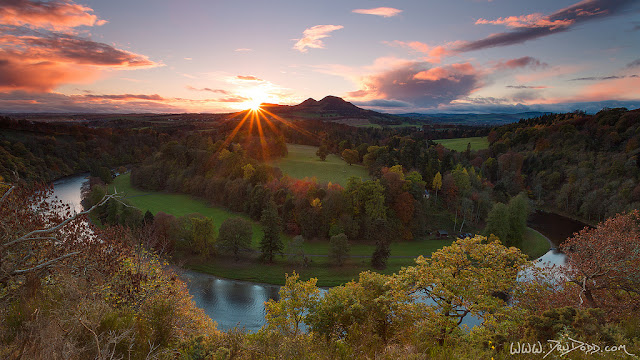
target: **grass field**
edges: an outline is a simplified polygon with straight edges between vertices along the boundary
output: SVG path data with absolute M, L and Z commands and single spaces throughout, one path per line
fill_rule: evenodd
M 307 267 L 289 263 L 285 257 L 277 256 L 274 264 L 264 264 L 256 259 L 257 254 L 249 255 L 237 264 L 231 258 L 221 257 L 205 260 L 194 258 L 177 259 L 185 263 L 185 267 L 198 271 L 232 279 L 278 284 L 284 283 L 286 273 L 297 272 L 304 278 L 317 277 L 319 286 L 335 286 L 357 278 L 360 272 L 372 269 L 370 265 L 370 257 L 376 247 L 372 244 L 355 243 L 351 242 L 351 259 L 342 267 L 334 267 L 327 256 L 309 256 L 310 263 Z M 140 191 L 131 187 L 129 174 L 124 174 L 115 179 L 112 187 L 125 194 L 125 199 L 132 205 L 144 211 L 149 210 L 155 214 L 160 211 L 177 216 L 181 216 L 192 213 L 199 213 L 212 219 L 217 230 L 224 220 L 231 217 L 241 217 L 251 221 L 253 230 L 252 247 L 257 250 L 262 234 L 262 226 L 243 214 L 232 212 L 222 208 L 209 206 L 206 202 L 187 195 Z M 422 237 L 410 242 L 395 242 L 391 244 L 391 252 L 387 268 L 381 273 L 390 274 L 395 273 L 403 267 L 414 265 L 414 259 L 420 255 L 428 256 L 433 252 L 452 243 L 453 239 L 435 239 L 431 237 Z M 548 250 L 548 242 L 534 231 L 527 229 L 526 240 L 522 248 L 532 259 L 542 255 Z M 328 255 L 328 241 L 305 241 L 303 248 L 306 255 Z M 447 225 L 449 220 L 432 217 L 433 222 Z M 291 237 L 283 234 L 285 248 Z
M 479 150 L 486 149 L 490 146 L 486 137 L 471 137 L 467 138 L 444 139 L 434 140 L 434 142 L 441 144 L 449 149 L 454 150 L 459 152 L 466 151 L 468 142 L 471 144 L 471 150 Z
M 524 236 L 523 240 L 519 247 L 523 253 L 527 254 L 531 260 L 535 259 L 543 255 L 549 251 L 550 247 L 549 241 L 540 233 L 528 227 L 527 226 Z
M 138 190 L 132 187 L 130 183 L 130 174 L 125 174 L 115 178 L 112 186 L 116 188 L 118 192 L 123 192 L 127 201 L 132 205 L 144 212 L 148 210 L 155 214 L 160 211 L 176 216 L 182 216 L 194 213 L 199 213 L 214 220 L 213 221 L 217 230 L 225 219 L 233 217 L 241 217 L 252 222 L 252 228 L 253 232 L 252 245 L 257 248 L 262 234 L 262 228 L 259 223 L 250 220 L 248 216 L 244 214 L 232 212 L 222 208 L 209 206 L 205 201 L 181 194 L 170 194 L 158 192 L 147 192 Z
M 303 277 L 318 277 L 318 286 L 334 286 L 357 278 L 359 271 L 371 270 L 370 257 L 376 247 L 372 244 L 352 243 L 350 248 L 352 257 L 348 264 L 340 268 L 331 265 L 328 257 L 310 256 L 311 264 L 307 267 L 288 263 L 285 257 L 278 256 L 274 264 L 264 264 L 250 257 L 238 263 L 225 258 L 217 258 L 210 260 L 188 259 L 185 266 L 194 270 L 228 278 L 277 284 L 284 284 L 284 274 L 296 270 Z M 177 216 L 181 216 L 192 213 L 199 213 L 212 219 L 217 230 L 224 220 L 231 217 L 241 217 L 251 221 L 253 230 L 252 247 L 257 250 L 262 234 L 262 226 L 243 214 L 235 213 L 219 207 L 211 207 L 206 202 L 187 195 L 140 191 L 130 185 L 130 174 L 124 174 L 115 179 L 112 186 L 125 195 L 125 199 L 132 205 L 144 211 L 148 210 L 155 214 L 160 211 Z M 438 249 L 451 244 L 452 240 L 433 239 L 424 237 L 413 242 L 391 243 L 391 257 L 388 261 L 388 268 L 382 273 L 395 273 L 403 267 L 414 265 L 413 259 L 421 255 L 427 256 Z M 302 247 L 306 255 L 328 255 L 328 241 L 306 241 Z M 287 244 L 291 237 L 283 234 L 283 243 Z
M 348 178 L 352 176 L 360 177 L 364 180 L 370 178 L 365 168 L 360 165 L 349 165 L 338 156 L 333 154 L 328 155 L 325 161 L 321 161 L 316 154 L 317 147 L 302 145 L 287 144 L 288 152 L 288 156 L 272 162 L 270 165 L 279 167 L 283 173 L 298 179 L 311 178 L 315 177 L 319 183 L 325 183 L 330 182 L 342 185 L 346 185 Z

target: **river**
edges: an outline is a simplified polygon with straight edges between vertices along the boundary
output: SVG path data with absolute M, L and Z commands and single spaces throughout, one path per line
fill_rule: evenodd
M 206 314 L 216 321 L 219 329 L 226 330 L 236 327 L 242 328 L 254 332 L 261 328 L 265 323 L 265 312 L 264 303 L 270 299 L 278 300 L 278 292 L 281 286 L 266 284 L 253 283 L 221 278 L 211 275 L 184 270 L 179 270 L 181 277 L 186 281 L 189 293 L 193 296 L 196 305 L 204 310 Z M 81 187 L 87 180 L 87 173 L 62 178 L 53 182 L 53 196 L 72 206 L 77 212 L 82 211 L 81 198 Z
M 265 323 L 265 314 L 264 303 L 270 299 L 279 300 L 278 293 L 281 286 L 232 280 L 186 270 L 179 270 L 182 278 L 186 281 L 188 290 L 197 306 L 203 309 L 207 315 L 217 322 L 219 329 L 226 330 L 237 327 L 253 332 L 261 328 Z M 574 223 L 566 222 L 566 218 L 555 214 L 545 213 L 533 214 L 528 225 L 539 231 L 550 239 L 556 246 L 540 258 L 539 263 L 564 264 L 565 255 L 557 251 L 557 245 L 562 242 L 567 231 L 570 235 L 585 225 L 570 219 Z M 81 198 L 81 187 L 87 180 L 87 174 L 80 174 L 59 179 L 53 183 L 55 196 L 64 202 L 69 204 L 78 211 L 82 211 Z M 471 327 L 479 324 L 479 319 L 467 317 L 463 323 Z M 558 227 L 567 227 L 559 231 Z

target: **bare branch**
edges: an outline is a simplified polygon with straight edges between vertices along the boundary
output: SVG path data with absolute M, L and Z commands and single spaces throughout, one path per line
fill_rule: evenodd
M 89 209 L 75 214 L 53 227 L 46 229 L 41 229 L 32 231 L 26 234 L 19 238 L 9 242 L 0 246 L 0 250 L 3 250 L 18 243 L 24 242 L 29 240 L 33 238 L 33 235 L 40 234 L 50 233 L 55 231 L 63 227 L 70 222 L 81 216 L 89 213 L 98 207 L 104 204 L 111 199 L 116 199 L 119 194 L 115 191 L 114 194 L 106 195 L 103 197 L 101 201 L 94 205 Z
M 17 275 L 37 270 L 44 268 L 54 263 L 62 260 L 69 257 L 74 256 L 81 253 L 79 251 L 71 253 L 67 254 L 66 254 L 57 258 L 50 260 L 46 262 L 30 268 L 21 270 L 16 270 L 12 271 L 11 275 Z
M 79 318 L 79 322 L 88 330 L 93 334 L 96 344 L 98 352 L 98 356 L 102 355 L 101 354 L 101 351 L 97 334 L 91 329 Z
M 1 199 L 0 197 L 0 205 L 8 196 L 15 188 L 15 186 L 11 186 L 3 195 Z

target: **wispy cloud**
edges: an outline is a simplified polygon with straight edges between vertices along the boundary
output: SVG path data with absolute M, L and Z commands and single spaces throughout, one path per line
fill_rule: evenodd
M 634 75 L 615 75 L 596 77 L 584 77 L 571 79 L 568 81 L 599 81 L 614 80 L 628 78 L 640 78 L 640 76 L 638 75 L 632 74 Z
M 233 51 L 238 52 L 252 52 L 253 50 L 254 49 L 246 48 L 238 48 Z
M 299 51 L 304 53 L 308 51 L 308 48 L 315 48 L 320 49 L 324 47 L 323 39 L 328 37 L 331 32 L 344 28 L 343 26 L 339 25 L 317 25 L 307 29 L 303 33 L 303 37 L 297 41 L 293 48 Z
M 520 85 L 508 85 L 505 87 L 515 89 L 544 89 L 549 87 L 547 86 L 538 86 Z
M 438 63 L 441 61 L 442 57 L 452 55 L 452 51 L 448 50 L 446 46 L 438 46 L 432 47 L 425 43 L 417 41 L 412 41 L 408 42 L 397 40 L 392 41 L 383 41 L 383 43 L 392 46 L 404 47 L 416 52 L 425 54 L 429 57 L 423 59 L 430 62 Z
M 254 76 L 248 75 L 250 76 L 239 75 L 235 77 L 237 78 L 237 79 L 245 81 L 255 81 L 260 82 L 265 81 L 261 79 Z
M 478 19 L 475 24 L 483 24 L 504 25 L 510 28 L 548 28 L 553 30 L 570 26 L 575 22 L 575 19 L 564 19 L 552 20 L 540 13 L 536 13 L 532 14 L 519 16 L 513 16 L 501 18 L 494 20 Z
M 128 94 L 106 95 L 96 95 L 91 94 L 82 96 L 86 99 L 93 100 L 118 100 L 122 101 L 141 100 L 166 101 L 166 99 L 157 94 L 148 95 L 144 94 Z
M 529 56 L 525 56 L 519 58 L 507 60 L 508 61 L 498 61 L 493 67 L 499 70 L 513 69 L 529 67 L 535 69 L 548 67 L 549 65 L 535 58 Z
M 507 26 L 511 31 L 493 34 L 483 39 L 464 43 L 455 49 L 462 52 L 522 43 L 526 41 L 566 31 L 581 23 L 622 13 L 636 0 L 584 0 L 547 16 L 540 14 L 533 14 L 500 18 L 493 20 L 479 19 L 475 24 L 498 24 Z
M 379 8 L 365 9 L 356 9 L 352 11 L 354 13 L 372 15 L 380 16 L 385 17 L 391 17 L 399 15 L 403 10 L 387 7 L 377 7 Z
M 107 21 L 98 19 L 93 13 L 93 9 L 82 5 L 76 4 L 72 1 L 58 1 L 60 0 L 48 1 L 10 0 L 2 1 L 0 8 L 0 24 L 15 26 L 27 26 L 33 28 L 40 28 L 54 30 L 66 30 L 80 26 L 86 26 L 103 25 Z
M 640 67 L 640 58 L 633 61 L 626 65 L 627 68 L 631 68 Z
M 220 89 L 212 89 L 207 87 L 203 88 L 196 88 L 192 86 L 186 86 L 187 89 L 194 91 L 200 91 L 216 93 L 220 94 L 229 95 L 230 93 L 228 91 Z

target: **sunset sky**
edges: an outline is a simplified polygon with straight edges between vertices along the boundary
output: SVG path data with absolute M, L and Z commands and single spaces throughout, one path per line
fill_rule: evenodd
M 0 0 L 0 112 L 232 112 L 263 102 L 295 104 L 312 97 L 318 100 L 328 95 L 340 96 L 362 107 L 391 113 L 564 111 L 583 110 L 594 112 L 605 106 L 640 107 L 640 0 L 537 0 L 422 0 L 388 1 L 369 0 L 337 1 L 246 0 L 56 1 Z

